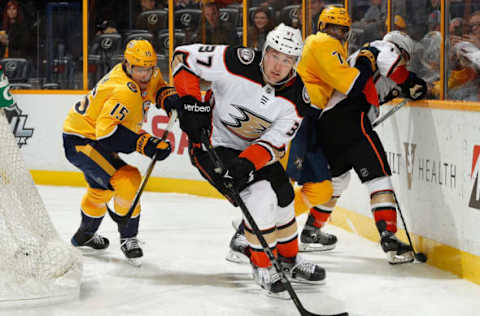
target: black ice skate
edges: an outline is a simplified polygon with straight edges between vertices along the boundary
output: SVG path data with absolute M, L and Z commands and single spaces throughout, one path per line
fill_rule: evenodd
M 414 255 L 412 249 L 408 244 L 404 243 L 397 238 L 392 232 L 388 231 L 383 231 L 381 234 L 381 239 L 380 243 L 384 252 L 386 253 L 388 260 L 390 264 L 396 264 L 409 263 L 414 261 Z
M 136 237 L 132 237 L 130 238 L 124 238 L 120 239 L 121 247 L 122 252 L 123 252 L 127 259 L 129 263 L 135 266 L 140 266 L 141 264 L 140 258 L 143 256 L 143 252 L 139 245 L 139 241 Z
M 306 261 L 301 255 L 297 254 L 296 258 L 286 258 L 279 255 L 279 261 L 282 267 L 282 268 L 289 280 L 293 282 L 312 284 L 317 284 L 321 283 L 325 279 L 326 275 L 325 269 L 316 264 Z
M 90 250 L 106 250 L 109 246 L 109 241 L 107 238 L 97 234 L 86 233 L 79 230 L 75 234 L 71 239 L 71 243 L 74 247 L 78 247 L 83 250 L 86 249 L 87 251 L 90 247 Z
M 248 243 L 246 238 L 244 234 L 243 225 L 244 224 L 240 224 L 231 240 L 229 245 L 230 249 L 225 259 L 230 262 L 242 264 L 250 263 L 250 252 Z
M 272 266 L 267 268 L 263 268 L 252 265 L 252 275 L 254 279 L 261 287 L 261 288 L 265 290 L 267 295 L 275 298 L 284 299 L 291 299 L 286 289 L 281 281 L 281 277 Z
M 335 235 L 323 232 L 321 229 L 311 225 L 307 222 L 301 234 L 300 238 L 299 247 L 299 251 L 305 252 L 322 251 L 330 250 L 335 248 L 337 242 L 337 238 Z

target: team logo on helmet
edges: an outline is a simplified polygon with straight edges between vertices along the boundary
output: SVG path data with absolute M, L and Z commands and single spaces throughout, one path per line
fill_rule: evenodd
M 306 88 L 306 86 L 303 87 L 302 96 L 303 100 L 305 103 L 309 103 L 311 102 L 308 92 Z
M 129 82 L 128 81 L 127 86 L 132 92 L 137 93 L 138 91 L 135 84 L 133 82 Z
M 237 55 L 239 59 L 244 65 L 248 65 L 252 63 L 254 59 L 255 55 L 254 50 L 250 48 L 240 48 L 238 49 L 237 50 Z

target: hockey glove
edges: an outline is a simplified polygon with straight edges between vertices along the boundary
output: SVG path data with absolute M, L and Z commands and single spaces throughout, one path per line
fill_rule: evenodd
M 425 81 L 417 76 L 415 73 L 411 72 L 410 71 L 409 75 L 403 84 L 401 84 L 402 92 L 408 98 L 413 100 L 417 100 L 425 98 L 427 91 L 427 85 Z
M 376 59 L 380 51 L 376 48 L 371 46 L 367 46 L 360 49 L 359 53 L 356 60 L 355 66 L 360 69 L 363 65 L 363 67 L 368 66 L 371 70 L 373 74 L 377 70 Z
M 179 114 L 182 106 L 182 103 L 180 102 L 180 98 L 177 93 L 175 89 L 175 88 L 169 86 L 165 86 L 161 88 L 160 88 L 158 92 L 157 91 L 156 103 L 156 107 L 160 109 L 161 108 L 162 108 L 170 115 L 172 109 L 176 109 Z
M 227 169 L 223 176 L 226 183 L 231 183 L 237 190 L 241 191 L 249 181 L 253 180 L 253 174 L 255 170 L 254 164 L 249 160 L 245 158 L 241 158 L 237 156 L 228 162 L 225 167 Z
M 212 108 L 209 104 L 201 102 L 194 98 L 193 96 L 188 95 L 180 98 L 180 102 L 182 106 L 180 113 L 180 127 L 188 136 L 190 141 L 194 143 L 200 143 L 202 130 L 210 131 L 211 123 L 211 112 Z
M 153 158 L 154 154 L 158 152 L 156 160 L 159 161 L 166 159 L 170 154 L 172 149 L 169 141 L 168 140 L 162 141 L 162 140 L 147 133 L 140 135 L 137 141 L 136 146 L 136 150 L 140 153 L 149 157 Z

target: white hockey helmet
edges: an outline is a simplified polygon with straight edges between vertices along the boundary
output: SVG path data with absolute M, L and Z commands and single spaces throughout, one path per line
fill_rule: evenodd
M 270 47 L 278 51 L 288 55 L 297 57 L 297 61 L 301 55 L 303 47 L 303 42 L 301 33 L 298 29 L 291 27 L 287 26 L 283 23 L 281 23 L 271 31 L 267 35 L 266 40 L 264 46 L 264 54 L 267 47 Z
M 263 49 L 262 58 L 260 65 L 262 73 L 264 73 L 263 64 L 263 60 L 265 56 L 267 49 L 270 48 L 285 54 L 296 58 L 296 61 L 290 76 L 283 81 L 276 84 L 282 84 L 288 81 L 296 75 L 296 66 L 297 66 L 301 56 L 303 47 L 303 41 L 301 33 L 298 29 L 288 26 L 283 23 L 281 23 L 267 34 Z
M 383 37 L 383 41 L 387 41 L 392 43 L 396 45 L 400 48 L 404 50 L 409 56 L 410 59 L 414 58 L 413 57 L 414 47 L 414 43 L 410 36 L 404 32 L 396 30 L 389 32 Z

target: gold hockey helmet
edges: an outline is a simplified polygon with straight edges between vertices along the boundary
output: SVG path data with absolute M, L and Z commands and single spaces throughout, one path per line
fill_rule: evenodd
M 336 6 L 331 5 L 324 8 L 318 19 L 318 30 L 323 32 L 327 25 L 330 24 L 345 26 L 350 28 L 352 23 L 351 19 L 346 9 L 342 7 Z
M 157 56 L 155 51 L 153 47 L 149 41 L 145 40 L 132 40 L 128 42 L 128 43 L 124 52 L 124 57 L 127 62 L 132 66 L 149 67 L 153 67 L 157 65 Z

